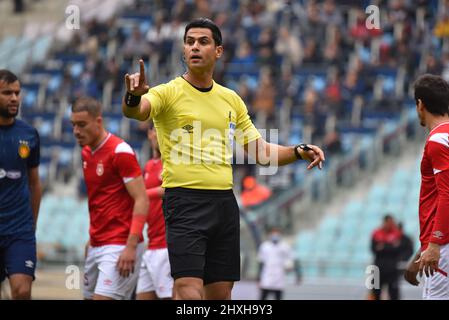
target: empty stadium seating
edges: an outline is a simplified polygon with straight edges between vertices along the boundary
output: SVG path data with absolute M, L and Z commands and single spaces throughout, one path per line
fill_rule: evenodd
M 295 249 L 298 257 L 304 267 L 305 277 L 324 276 L 322 277 L 360 278 L 364 277 L 367 266 L 373 264 L 374 259 L 370 250 L 372 232 L 380 226 L 383 216 L 389 212 L 397 221 L 404 223 L 404 232 L 415 240 L 415 249 L 419 248 L 418 201 L 420 181 L 419 165 L 417 160 L 413 170 L 406 170 L 400 169 L 394 172 L 388 182 L 383 185 L 372 185 L 363 199 L 349 201 L 339 215 L 326 215 L 314 229 L 298 234 L 295 243 Z

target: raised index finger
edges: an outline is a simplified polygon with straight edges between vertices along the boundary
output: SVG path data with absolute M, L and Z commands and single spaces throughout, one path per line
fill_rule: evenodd
M 146 79 L 145 78 L 145 69 L 144 62 L 141 58 L 139 61 L 140 67 L 140 76 L 139 83 L 145 83 Z

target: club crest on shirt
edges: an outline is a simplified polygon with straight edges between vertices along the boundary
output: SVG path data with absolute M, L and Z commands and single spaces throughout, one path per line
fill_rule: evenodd
M 28 158 L 30 154 L 30 149 L 29 144 L 28 142 L 23 140 L 19 140 L 19 144 L 18 153 L 21 158 L 24 159 Z
M 101 162 L 97 164 L 96 172 L 98 176 L 102 176 L 104 172 L 104 167 L 102 163 Z

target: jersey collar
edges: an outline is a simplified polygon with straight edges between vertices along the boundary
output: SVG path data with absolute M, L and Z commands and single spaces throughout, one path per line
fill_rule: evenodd
M 95 149 L 91 149 L 91 153 L 93 154 L 102 148 L 104 145 L 109 139 L 111 135 L 111 133 L 108 133 L 107 137 L 101 142 L 99 146 L 98 145 Z
M 434 128 L 430 131 L 430 135 L 431 134 L 439 127 L 446 124 L 449 124 L 449 121 L 444 121 L 446 122 L 443 122 L 439 124 Z

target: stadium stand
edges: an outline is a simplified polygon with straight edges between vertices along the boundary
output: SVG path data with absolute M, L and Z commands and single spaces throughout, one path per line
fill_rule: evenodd
M 373 264 L 373 259 L 370 249 L 370 241 L 373 230 L 377 228 L 385 214 L 391 213 L 396 220 L 404 222 L 406 235 L 414 235 L 415 249 L 420 246 L 417 236 L 419 234 L 418 217 L 418 210 L 417 205 L 418 201 L 420 180 L 419 161 L 414 161 L 414 166 L 408 169 L 398 169 L 385 182 L 372 184 L 363 197 L 357 200 L 350 200 L 342 209 L 338 215 L 326 215 L 315 228 L 297 235 L 295 245 L 298 257 L 303 262 L 305 276 L 312 277 L 318 277 L 363 278 L 367 266 Z

